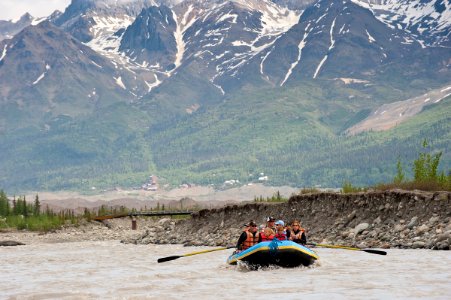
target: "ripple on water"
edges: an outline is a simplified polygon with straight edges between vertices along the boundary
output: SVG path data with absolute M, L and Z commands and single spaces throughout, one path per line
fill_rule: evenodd
M 0 281 L 1 291 L 0 298 L 23 299 L 96 299 L 103 298 L 126 299 L 230 299 L 250 295 L 266 298 L 291 299 L 342 299 L 448 299 L 451 292 L 451 261 L 450 252 L 438 252 L 422 250 L 389 250 L 387 257 L 362 252 L 333 249 L 317 249 L 320 259 L 313 266 L 288 269 L 272 267 L 252 271 L 241 264 L 234 266 L 227 265 L 225 261 L 231 251 L 212 252 L 178 259 L 160 264 L 156 263 L 157 258 L 172 255 L 180 255 L 208 248 L 183 247 L 179 245 L 127 245 L 112 241 L 105 242 L 92 242 L 30 245 L 17 248 L 6 248 L 0 249 L 2 261 Z

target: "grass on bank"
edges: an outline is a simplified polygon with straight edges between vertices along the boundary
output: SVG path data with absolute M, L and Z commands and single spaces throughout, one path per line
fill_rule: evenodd
M 45 215 L 31 216 L 25 217 L 21 215 L 13 215 L 11 216 L 7 216 L 0 220 L 0 229 L 4 229 L 15 228 L 19 230 L 39 231 L 46 232 L 60 228 L 64 225 L 78 225 L 79 218 L 68 219 L 66 220 L 58 216 L 50 215 Z

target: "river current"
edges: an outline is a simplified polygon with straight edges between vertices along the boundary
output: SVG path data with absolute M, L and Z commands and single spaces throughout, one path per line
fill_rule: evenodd
M 184 247 L 180 245 L 140 245 L 122 244 L 117 241 L 38 244 L 16 247 L 0 247 L 1 266 L 0 279 L 0 299 L 203 299 L 339 299 L 451 299 L 451 251 L 442 251 L 389 249 L 387 257 L 359 251 L 317 248 L 320 259 L 313 267 L 292 269 L 270 268 L 251 272 L 243 266 L 229 266 L 224 262 L 233 249 L 185 257 L 159 264 L 155 261 L 160 257 L 184 254 L 211 248 L 205 247 Z

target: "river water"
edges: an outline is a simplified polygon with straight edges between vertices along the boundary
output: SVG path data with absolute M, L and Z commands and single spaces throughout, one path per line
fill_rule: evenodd
M 184 247 L 180 245 L 127 245 L 114 241 L 101 242 L 85 242 L 31 245 L 16 247 L 0 247 L 0 299 L 192 299 L 238 299 L 242 298 L 283 299 L 451 299 L 451 252 L 420 250 L 387 250 L 387 257 L 359 251 L 332 249 L 315 249 L 321 258 L 313 267 L 289 269 L 273 268 L 249 272 L 244 266 L 229 266 L 224 262 L 233 250 L 225 250 L 192 256 L 158 264 L 157 258 L 172 255 L 180 255 L 210 248 L 206 247 Z

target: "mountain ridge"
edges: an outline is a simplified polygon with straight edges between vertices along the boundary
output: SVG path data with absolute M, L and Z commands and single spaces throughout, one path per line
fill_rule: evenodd
M 268 174 L 268 184 L 317 185 L 339 186 L 344 178 L 366 185 L 387 179 L 396 172 L 392 148 L 412 160 L 423 138 L 429 138 L 437 151 L 449 149 L 449 97 L 429 107 L 397 127 L 381 133 L 367 132 L 348 138 L 346 131 L 366 118 L 380 107 L 450 86 L 451 54 L 446 46 L 446 32 L 450 26 L 441 21 L 451 10 L 445 3 L 432 13 L 431 6 L 419 5 L 415 13 L 425 17 L 411 18 L 412 4 L 402 0 L 396 10 L 392 0 L 372 1 L 372 7 L 360 1 L 242 1 L 152 1 L 122 2 L 118 5 L 91 0 L 74 0 L 64 13 L 34 26 L 28 26 L 11 38 L 0 41 L 0 133 L 3 142 L 0 146 L 0 186 L 18 189 L 82 189 L 90 187 L 134 186 L 150 174 L 158 174 L 169 184 L 188 182 L 219 185 L 228 180 L 238 179 L 242 182 L 256 182 L 260 173 Z M 426 23 L 437 29 L 421 32 L 429 35 L 429 42 L 419 33 Z M 399 15 L 399 27 L 393 17 L 383 19 L 384 11 Z M 449 167 L 449 155 L 445 154 L 445 167 Z M 26 174 L 15 174 L 16 169 Z

